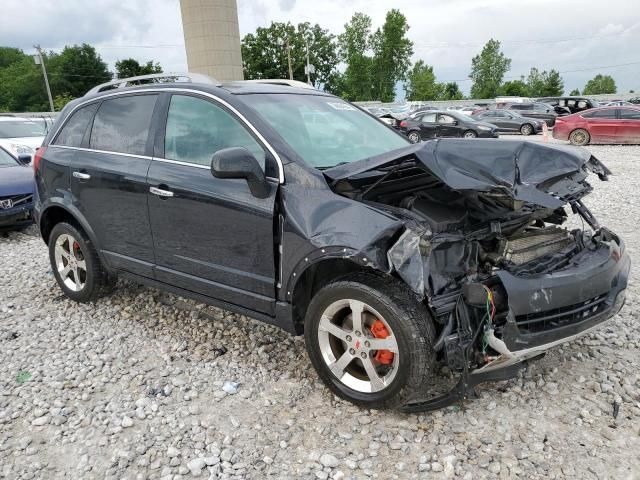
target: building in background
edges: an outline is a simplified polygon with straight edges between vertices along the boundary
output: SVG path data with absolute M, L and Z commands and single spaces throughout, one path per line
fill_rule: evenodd
M 221 81 L 243 80 L 243 73 L 237 7 L 236 0 L 180 0 L 183 27 L 188 67 L 189 71 L 209 75 Z

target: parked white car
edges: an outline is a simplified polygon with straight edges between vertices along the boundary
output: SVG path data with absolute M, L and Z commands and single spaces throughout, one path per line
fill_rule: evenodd
M 6 116 L 0 116 L 0 145 L 17 159 L 19 155 L 24 155 L 28 154 L 33 156 L 35 149 L 41 145 L 46 133 L 45 125 L 41 122 L 36 122 L 24 117 Z

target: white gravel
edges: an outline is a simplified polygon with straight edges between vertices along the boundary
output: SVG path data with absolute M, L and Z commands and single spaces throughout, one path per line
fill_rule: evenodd
M 625 479 L 640 478 L 640 335 L 636 260 L 625 309 L 600 331 L 554 350 L 516 380 L 481 387 L 479 398 L 464 405 L 418 416 L 360 410 L 332 396 L 319 381 L 308 360 L 302 338 L 291 337 L 274 327 L 143 287 L 121 282 L 115 294 L 92 305 L 79 305 L 63 298 L 50 272 L 46 248 L 34 232 L 0 235 L 0 478 L 142 479 L 147 478 L 390 478 L 598 478 Z M 586 201 L 602 223 L 622 235 L 634 260 L 640 258 L 639 220 L 640 204 L 640 147 L 590 147 L 617 174 L 606 184 L 593 179 L 596 190 Z M 614 419 L 614 404 L 620 407 Z

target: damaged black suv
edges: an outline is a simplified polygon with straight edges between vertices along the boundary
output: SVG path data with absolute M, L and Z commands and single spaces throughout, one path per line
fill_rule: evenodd
M 363 110 L 336 97 L 286 81 L 220 83 L 187 75 L 168 79 L 150 75 L 145 85 L 129 86 L 136 79 L 120 80 L 98 87 L 65 107 L 34 159 L 37 188 L 36 215 L 57 282 L 68 297 L 81 302 L 93 300 L 119 276 L 275 324 L 295 335 L 304 333 L 309 356 L 320 377 L 334 393 L 361 406 L 415 411 L 439 407 L 468 396 L 476 383 L 512 377 L 518 369 L 553 346 L 587 332 L 617 313 L 624 303 L 630 261 L 621 238 L 598 223 L 581 200 L 593 189 L 586 179 L 591 172 L 604 181 L 610 171 L 586 151 L 517 141 L 473 140 L 437 140 L 414 145 Z M 590 227 L 584 230 L 562 227 L 571 213 Z M 439 377 L 444 369 L 456 383 L 441 392 Z

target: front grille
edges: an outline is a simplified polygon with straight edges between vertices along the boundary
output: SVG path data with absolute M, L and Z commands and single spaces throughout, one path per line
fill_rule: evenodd
M 520 331 L 524 333 L 535 333 L 549 330 L 573 324 L 578 323 L 604 311 L 607 307 L 605 302 L 607 295 L 604 294 L 580 303 L 556 309 L 516 316 L 516 323 Z
M 12 206 L 11 208 L 20 206 L 32 202 L 33 198 L 33 194 L 24 194 L 22 195 L 6 196 L 0 197 L 0 208 L 2 208 L 2 204 L 1 201 L 8 200 L 12 200 Z

